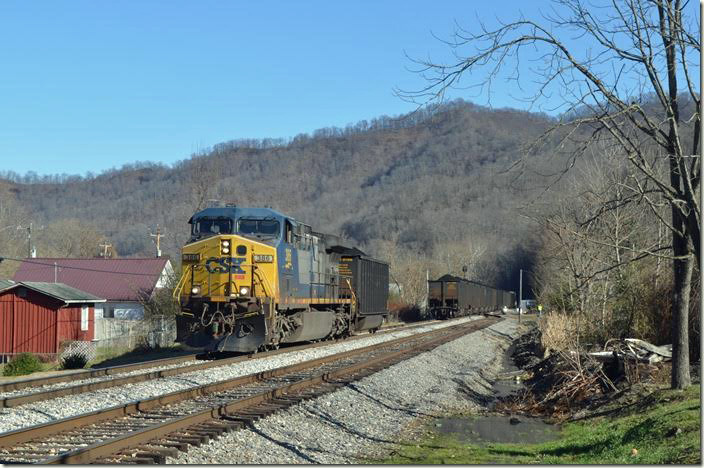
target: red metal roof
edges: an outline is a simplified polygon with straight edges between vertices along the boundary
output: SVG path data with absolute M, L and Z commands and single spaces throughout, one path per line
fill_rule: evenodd
M 89 293 L 109 301 L 138 301 L 141 295 L 146 294 L 150 295 L 154 288 L 168 261 L 167 256 L 158 258 L 124 258 L 114 259 L 92 258 L 30 258 L 23 260 L 13 279 L 19 281 L 59 282 Z

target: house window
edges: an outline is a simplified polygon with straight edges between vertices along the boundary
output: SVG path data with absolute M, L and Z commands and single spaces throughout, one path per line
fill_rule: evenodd
M 81 331 L 86 331 L 88 330 L 89 322 L 89 307 L 87 306 L 83 306 L 81 310 Z

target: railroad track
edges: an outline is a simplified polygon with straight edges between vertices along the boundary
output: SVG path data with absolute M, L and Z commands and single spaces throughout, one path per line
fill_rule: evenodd
M 194 354 L 99 369 L 92 369 L 82 372 L 19 381 L 0 384 L 0 394 L 8 393 L 0 399 L 0 408 L 9 408 L 31 403 L 69 395 L 74 395 L 124 385 L 154 380 L 241 362 L 265 358 L 279 354 L 326 346 L 339 342 L 339 339 L 282 348 L 262 353 L 243 355 L 229 358 L 197 362 L 198 354 Z M 437 322 L 431 321 L 413 325 L 388 327 L 382 333 L 415 328 Z M 40 387 L 68 382 L 75 382 L 82 380 L 92 381 L 44 389 Z M 351 341 L 367 338 L 369 334 L 360 334 L 346 339 Z M 159 367 L 169 367 L 162 369 L 133 374 L 136 371 Z M 24 389 L 29 391 L 20 392 Z
M 0 463 L 163 463 L 166 457 L 187 449 L 191 445 L 199 445 L 226 432 L 244 427 L 254 420 L 303 400 L 333 391 L 341 386 L 464 335 L 496 323 L 500 319 L 488 318 L 421 333 L 314 360 L 185 390 L 90 413 L 0 434 Z

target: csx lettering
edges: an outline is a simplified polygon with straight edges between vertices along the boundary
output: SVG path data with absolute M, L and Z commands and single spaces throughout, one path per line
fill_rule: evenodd
M 205 265 L 206 270 L 210 273 L 224 273 L 243 274 L 246 272 L 241 268 L 241 264 L 245 261 L 245 258 L 236 258 L 226 257 L 220 258 L 212 257 L 206 260 Z

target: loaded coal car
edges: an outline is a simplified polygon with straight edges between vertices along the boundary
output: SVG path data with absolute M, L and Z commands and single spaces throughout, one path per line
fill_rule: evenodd
M 181 313 L 177 317 L 177 341 L 211 352 L 249 352 L 278 348 L 280 344 L 345 337 L 354 332 L 378 329 L 387 313 L 388 283 L 388 264 L 368 257 L 361 250 L 342 245 L 338 237 L 313 231 L 310 226 L 269 208 L 249 208 L 228 205 L 207 208 L 196 213 L 190 218 L 191 238 L 182 248 L 182 274 L 173 294 L 181 306 Z
M 498 310 L 505 306 L 513 307 L 515 300 L 515 293 L 501 290 L 470 280 L 447 274 L 435 280 L 428 282 L 428 307 L 430 316 L 435 319 L 446 319 L 473 314 L 480 314 Z

